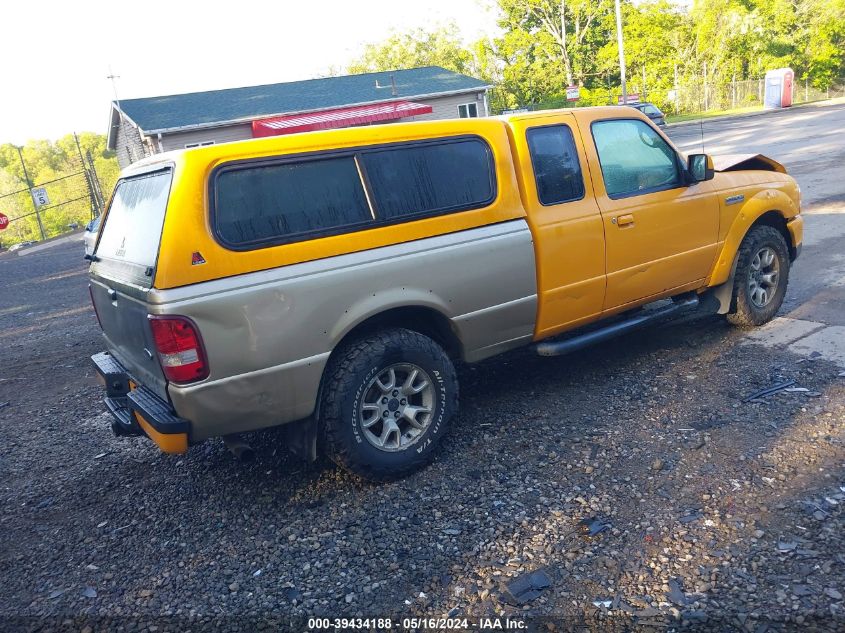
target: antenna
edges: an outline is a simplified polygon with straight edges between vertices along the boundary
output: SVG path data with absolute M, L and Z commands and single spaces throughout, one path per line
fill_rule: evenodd
M 120 76 L 114 74 L 110 65 L 109 64 L 108 70 L 109 74 L 106 78 L 110 80 L 113 88 L 114 95 L 118 110 L 120 110 L 120 104 L 118 96 L 116 80 L 120 78 Z

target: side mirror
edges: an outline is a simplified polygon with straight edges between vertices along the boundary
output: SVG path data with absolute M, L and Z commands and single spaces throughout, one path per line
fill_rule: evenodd
M 693 154 L 688 157 L 688 165 L 687 170 L 690 175 L 693 182 L 699 182 L 713 179 L 715 173 L 714 164 L 711 156 L 707 154 Z

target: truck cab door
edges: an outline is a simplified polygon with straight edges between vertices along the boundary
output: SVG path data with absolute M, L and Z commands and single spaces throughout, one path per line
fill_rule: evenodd
M 687 183 L 682 156 L 662 134 L 643 118 L 607 118 L 607 111 L 579 112 L 579 122 L 584 140 L 597 201 L 601 211 L 606 243 L 607 288 L 604 311 L 615 311 L 662 297 L 698 288 L 704 283 L 716 257 L 719 223 L 719 204 L 711 182 Z
M 551 336 L 563 330 L 597 318 L 603 307 L 605 288 L 605 252 L 602 219 L 595 199 L 580 135 L 573 116 L 565 112 L 532 116 L 520 115 L 511 121 L 510 131 L 518 159 L 517 174 L 528 223 L 534 239 L 538 289 L 538 312 L 535 339 Z

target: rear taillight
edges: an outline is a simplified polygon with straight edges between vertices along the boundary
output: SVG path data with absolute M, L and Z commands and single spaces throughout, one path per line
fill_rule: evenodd
M 204 349 L 200 335 L 194 323 L 186 317 L 174 316 L 162 316 L 150 315 L 149 319 L 161 366 L 166 378 L 170 381 L 178 383 L 189 383 L 204 379 L 209 375 L 209 369 Z
M 88 287 L 89 291 L 89 294 L 98 324 L 102 330 L 102 325 L 94 298 L 93 293 L 93 289 L 90 283 Z

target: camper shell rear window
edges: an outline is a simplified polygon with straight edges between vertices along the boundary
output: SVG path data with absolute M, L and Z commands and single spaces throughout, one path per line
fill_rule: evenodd
M 300 241 L 423 218 L 485 207 L 492 203 L 497 193 L 493 154 L 488 144 L 478 136 L 461 136 L 421 141 L 233 162 L 217 167 L 210 178 L 211 221 L 217 240 L 226 247 L 235 250 L 245 250 Z
M 160 244 L 163 225 L 168 202 L 172 178 L 172 170 L 170 167 L 122 179 L 116 185 L 94 253 L 98 271 L 110 277 L 145 287 L 151 287 Z

